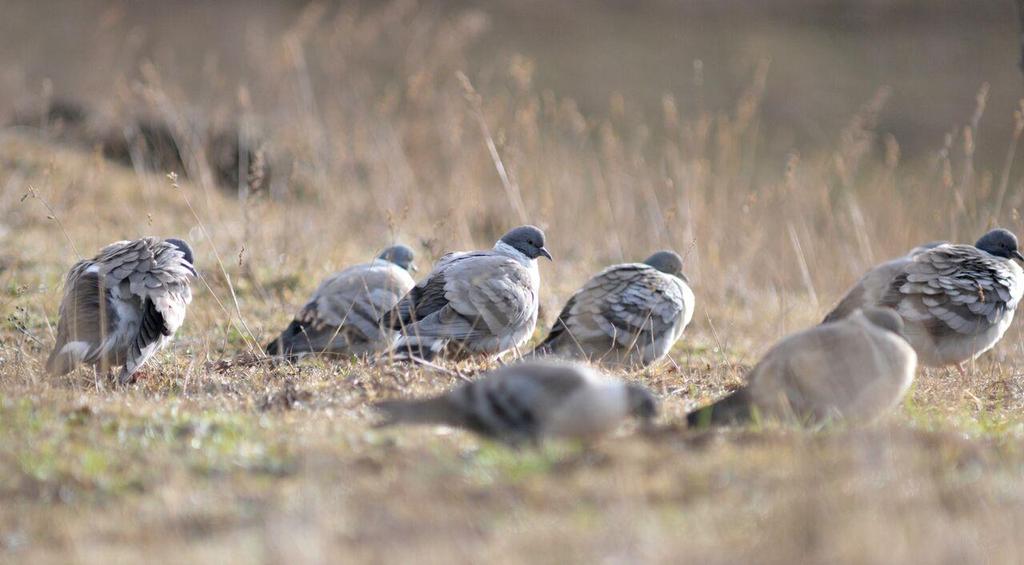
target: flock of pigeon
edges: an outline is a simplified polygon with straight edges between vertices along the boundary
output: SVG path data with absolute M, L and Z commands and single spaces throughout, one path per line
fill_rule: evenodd
M 385 423 L 432 423 L 459 426 L 508 443 L 536 442 L 545 437 L 591 438 L 607 433 L 631 416 L 648 426 L 657 415 L 657 399 L 647 388 L 606 376 L 598 367 L 639 368 L 664 360 L 693 317 L 695 298 L 682 271 L 683 259 L 672 251 L 658 251 L 643 262 L 613 265 L 592 277 L 568 300 L 545 339 L 531 351 L 522 350 L 533 335 L 538 317 L 540 281 L 537 258 L 551 258 L 541 229 L 523 225 L 506 233 L 490 250 L 449 253 L 417 284 L 413 250 L 401 245 L 387 248 L 373 262 L 352 266 L 325 279 L 287 327 L 265 350 L 269 356 L 291 360 L 314 354 L 432 363 L 435 358 L 500 357 L 509 353 L 524 359 L 492 371 L 439 397 L 416 400 L 389 400 L 376 405 Z M 995 345 L 1007 330 L 1024 291 L 1024 273 L 1014 260 L 1024 260 L 1014 234 L 995 228 L 972 245 L 930 243 L 872 269 L 857 282 L 821 324 L 782 339 L 750 371 L 744 388 L 687 415 L 689 426 L 737 425 L 760 417 L 815 424 L 837 419 L 870 422 L 897 406 L 912 383 L 917 365 L 961 367 Z M 127 384 L 137 370 L 176 334 L 191 300 L 190 282 L 197 277 L 191 248 L 183 240 L 150 238 L 112 243 L 93 258 L 76 263 L 67 275 L 55 346 L 45 366 L 51 375 L 61 375 L 85 364 L 105 373 L 119 367 L 118 383 Z

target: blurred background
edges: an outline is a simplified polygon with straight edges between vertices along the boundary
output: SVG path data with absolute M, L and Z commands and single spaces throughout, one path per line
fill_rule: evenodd
M 461 68 L 471 75 L 500 72 L 517 55 L 532 61 L 534 87 L 574 98 L 585 112 L 605 112 L 613 96 L 620 95 L 647 115 L 659 116 L 664 94 L 677 96 L 682 114 L 730 111 L 744 84 L 764 60 L 770 61 L 760 112 L 770 149 L 777 152 L 834 143 L 836 130 L 883 84 L 893 90 L 877 128 L 896 136 L 908 157 L 921 157 L 942 147 L 944 133 L 968 119 L 979 86 L 991 83 L 993 116 L 985 122 L 980 144 L 1002 145 L 1008 140 L 1020 87 L 1015 6 L 1011 0 L 788 0 L 764 3 L 754 0 L 712 0 L 627 2 L 607 0 L 493 2 L 439 1 L 383 3 L 227 0 L 213 4 L 199 0 L 110 2 L 96 0 L 40 2 L 8 0 L 0 30 L 0 101 L 7 107 L 39 93 L 48 79 L 55 94 L 107 105 L 124 94 L 117 90 L 143 78 L 141 66 L 150 62 L 178 88 L 188 104 L 205 105 L 246 85 L 253 92 L 255 108 L 264 113 L 283 101 L 263 88 L 282 34 L 308 32 L 315 26 L 332 27 L 332 42 L 309 50 L 307 65 L 315 96 L 324 104 L 342 95 L 326 77 L 362 47 L 361 64 L 374 65 L 375 77 L 347 76 L 349 82 L 375 81 L 377 86 L 405 89 L 415 73 L 430 65 Z M 427 47 L 435 34 L 450 43 Z

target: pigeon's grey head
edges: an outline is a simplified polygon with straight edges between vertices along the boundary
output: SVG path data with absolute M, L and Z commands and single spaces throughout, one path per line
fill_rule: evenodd
M 512 229 L 503 236 L 500 241 L 522 253 L 527 257 L 531 259 L 535 259 L 542 256 L 552 260 L 552 256 L 545 247 L 545 236 L 542 230 L 532 225 L 526 225 Z
M 646 259 L 644 263 L 664 273 L 682 278 L 683 258 L 673 251 L 669 250 L 663 250 L 655 253 Z
M 189 244 L 183 240 L 174 238 L 169 238 L 164 241 L 174 246 L 181 251 L 186 262 L 190 265 L 194 265 L 194 258 L 193 251 Z
M 628 409 L 631 416 L 635 417 L 645 424 L 649 424 L 658 415 L 658 405 L 657 401 L 649 390 L 640 385 L 630 383 L 626 384 Z
M 410 272 L 416 272 L 418 269 L 414 263 L 415 255 L 414 251 L 406 245 L 395 245 L 385 249 L 379 254 L 377 258 L 383 260 L 388 261 Z
M 904 323 L 900 315 L 891 309 L 883 308 L 864 308 L 862 312 L 866 319 L 874 325 L 882 328 L 902 336 L 904 329 Z
M 1005 229 L 999 228 L 990 231 L 984 235 L 976 242 L 975 247 L 992 255 L 1008 259 L 1013 258 L 1024 261 L 1024 257 L 1019 250 L 1017 237 L 1011 232 Z

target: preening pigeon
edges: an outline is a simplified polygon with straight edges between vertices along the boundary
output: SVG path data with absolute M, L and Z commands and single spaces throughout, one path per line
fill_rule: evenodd
M 974 246 L 943 243 L 917 249 L 912 254 L 883 264 L 869 271 L 846 295 L 837 307 L 825 318 L 825 322 L 837 320 L 858 307 L 882 307 L 894 309 L 904 319 L 906 337 L 917 353 L 922 364 L 930 366 L 961 365 L 990 349 L 1000 340 L 1012 322 L 1015 310 L 1024 292 L 1024 272 L 1014 259 L 1024 260 L 1018 248 L 1017 238 L 1008 230 L 996 229 L 985 234 Z
M 682 274 L 682 257 L 671 251 L 659 251 L 641 263 L 630 263 L 610 266 L 592 278 L 570 298 L 544 341 L 535 349 L 534 353 L 581 358 L 612 365 L 625 366 L 647 366 L 664 358 L 692 319 L 695 297 Z
M 561 362 L 531 361 L 499 368 L 470 383 L 461 386 L 444 395 L 423 400 L 389 400 L 374 405 L 386 418 L 382 425 L 403 424 L 438 424 L 469 429 L 478 434 L 512 444 L 534 442 L 549 437 L 592 439 L 613 431 L 626 417 L 635 416 L 647 424 L 657 416 L 657 402 L 650 392 L 643 387 L 607 377 L 584 365 Z
M 535 226 L 521 226 L 506 233 L 491 250 L 448 254 L 441 258 L 427 277 L 416 285 L 382 320 L 385 325 L 400 333 L 391 351 L 395 356 L 428 360 L 440 354 L 458 358 L 473 355 L 498 355 L 522 345 L 533 333 L 537 320 L 540 279 L 536 259 L 541 256 L 552 259 L 546 247 L 544 233 Z
M 689 425 L 725 425 L 749 421 L 757 415 L 767 419 L 794 420 L 800 423 L 819 423 L 830 418 L 840 418 L 863 422 L 875 419 L 897 406 L 912 384 L 918 356 L 902 336 L 903 325 L 899 316 L 890 309 L 871 308 L 856 311 L 845 318 L 817 326 L 785 338 L 771 349 L 749 373 L 745 387 L 710 405 L 690 413 L 687 417 Z
M 412 289 L 415 284 L 409 273 L 415 271 L 413 250 L 402 244 L 385 249 L 373 262 L 355 265 L 332 275 L 323 281 L 286 329 L 265 348 L 268 355 L 294 357 L 309 353 L 327 353 L 345 355 L 366 355 L 382 350 L 391 344 L 394 332 L 381 326 L 379 319 L 394 307 L 402 297 Z
M 48 373 L 55 376 L 64 374 L 83 364 L 93 365 L 105 371 L 117 366 L 124 366 L 117 381 L 123 385 L 157 351 L 169 341 L 184 321 L 187 306 L 191 301 L 190 283 L 197 275 L 193 265 L 193 251 L 183 240 L 147 237 L 139 240 L 116 242 L 104 248 L 92 259 L 79 261 L 71 269 L 66 280 L 55 347 L 46 364 Z

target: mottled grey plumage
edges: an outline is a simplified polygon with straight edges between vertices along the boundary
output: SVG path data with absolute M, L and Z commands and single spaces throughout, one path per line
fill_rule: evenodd
M 922 364 L 932 366 L 959 364 L 974 358 L 991 348 L 999 341 L 1012 321 L 1015 309 L 1024 293 L 1024 272 L 1012 259 L 1024 259 L 1018 250 L 1016 237 L 1006 230 L 998 229 L 986 233 L 975 245 L 935 244 L 904 257 L 883 264 L 868 272 L 847 294 L 837 307 L 825 318 L 826 322 L 839 319 L 858 307 L 888 307 L 898 312 L 906 325 L 905 335 L 916 351 Z
M 749 421 L 756 415 L 767 419 L 794 420 L 800 423 L 819 423 L 830 418 L 840 418 L 863 422 L 874 420 L 897 406 L 911 385 L 917 363 L 917 355 L 900 333 L 903 328 L 902 320 L 893 310 L 872 308 L 856 311 L 843 319 L 817 326 L 785 338 L 771 349 L 749 373 L 745 387 L 714 403 L 689 414 L 686 418 L 691 425 L 725 425 Z
M 664 358 L 692 319 L 695 302 L 694 293 L 684 281 L 681 256 L 671 251 L 661 251 L 651 256 L 643 263 L 620 264 L 607 268 L 592 278 L 570 298 L 546 338 L 534 351 L 538 354 L 550 354 L 587 359 L 613 365 L 647 366 Z
M 497 355 L 521 345 L 531 336 L 536 325 L 540 279 L 536 259 L 542 256 L 550 258 L 542 230 L 532 226 L 522 226 L 507 233 L 497 242 L 492 250 L 450 254 L 443 256 L 429 275 L 415 286 L 383 319 L 384 325 L 400 332 L 392 351 L 396 356 L 429 359 L 441 353 L 457 357 L 471 355 Z
M 553 362 L 526 362 L 500 368 L 471 383 L 463 385 L 444 395 L 424 400 L 394 400 L 382 402 L 375 406 L 388 418 L 382 424 L 441 424 L 468 429 L 481 435 L 514 444 L 536 442 L 545 437 L 594 438 L 610 432 L 629 416 L 635 416 L 647 423 L 657 415 L 657 403 L 651 393 L 641 386 L 609 378 L 584 365 Z
M 120 384 L 126 383 L 133 373 L 170 340 L 184 320 L 186 309 L 191 300 L 190 284 L 196 273 L 192 264 L 192 250 L 184 241 L 173 239 L 164 240 L 149 237 L 138 240 L 117 242 L 106 247 L 94 258 L 77 262 L 67 275 L 64 297 L 61 304 L 56 344 L 47 362 L 47 370 L 52 375 L 62 375 L 82 364 L 96 365 L 103 371 L 124 365 L 119 377 Z
M 365 355 L 379 351 L 389 346 L 393 339 L 393 331 L 382 326 L 379 321 L 415 284 L 408 271 L 415 269 L 413 250 L 403 245 L 386 248 L 374 261 L 353 266 L 332 275 L 323 281 L 291 323 L 266 349 L 269 355 L 296 356 L 309 353 L 327 353 L 345 355 Z

